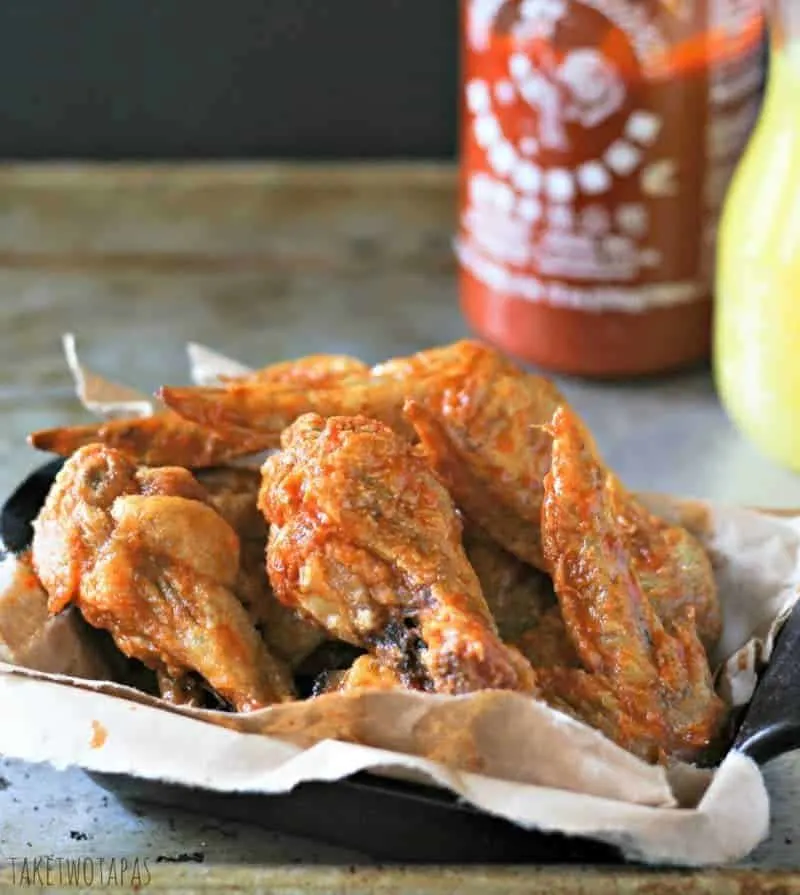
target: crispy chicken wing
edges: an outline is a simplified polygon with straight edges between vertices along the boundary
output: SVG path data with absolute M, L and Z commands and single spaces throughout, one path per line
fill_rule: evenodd
M 56 613 L 73 601 L 90 624 L 110 631 L 120 651 L 157 671 L 165 694 L 184 698 L 193 688 L 185 679 L 193 671 L 203 677 L 215 692 L 241 712 L 291 698 L 291 684 L 284 666 L 270 655 L 233 592 L 239 563 L 239 544 L 235 532 L 206 501 L 205 491 L 187 471 L 179 468 L 137 469 L 126 455 L 99 444 L 76 451 L 60 472 L 35 523 L 32 553 L 36 571 L 48 594 L 50 611 Z
M 224 387 L 162 387 L 160 394 L 165 402 L 187 418 L 220 433 L 225 433 L 225 437 L 260 438 L 263 450 L 275 446 L 283 430 L 305 413 L 316 413 L 322 416 L 347 416 L 368 415 L 387 424 L 402 434 L 412 438 L 414 433 L 403 414 L 403 399 L 410 385 L 404 381 L 389 379 L 374 379 L 367 377 L 349 381 L 340 385 L 311 389 L 301 389 L 247 382 L 232 382 Z M 422 392 L 426 385 L 420 383 L 411 390 Z
M 478 360 L 490 360 L 493 365 L 505 363 L 498 354 L 476 343 L 465 341 L 448 346 L 424 351 L 410 357 L 393 359 L 375 367 L 366 375 L 357 375 L 314 389 L 287 388 L 281 384 L 233 380 L 224 387 L 162 387 L 160 394 L 166 404 L 188 419 L 230 436 L 237 433 L 250 439 L 260 433 L 265 447 L 272 446 L 282 430 L 303 414 L 311 412 L 326 416 L 349 416 L 364 415 L 382 421 L 400 433 L 413 438 L 414 433 L 402 411 L 406 398 L 423 398 L 433 393 L 437 394 Z
M 542 424 L 542 414 L 555 410 L 558 395 L 535 386 L 531 403 L 526 397 L 530 377 L 520 372 L 504 374 L 493 395 L 483 403 L 474 399 L 473 435 L 467 422 L 453 425 L 453 417 L 435 413 L 421 403 L 409 402 L 406 409 L 430 461 L 466 514 L 478 520 L 499 542 L 522 559 L 542 568 L 541 531 L 542 480 L 550 466 L 551 440 Z M 700 542 L 680 526 L 667 524 L 649 513 L 616 479 L 613 494 L 615 516 L 630 550 L 632 562 L 644 588 L 663 621 L 686 619 L 691 608 L 701 637 L 708 649 L 717 641 L 721 628 L 721 616 L 711 561 Z M 589 449 L 595 450 L 587 429 L 573 416 Z M 475 393 L 465 383 L 466 392 L 458 407 L 467 407 Z M 493 419 L 493 404 L 499 417 L 506 416 L 506 428 Z M 487 435 L 481 443 L 479 431 L 498 432 L 496 440 Z
M 468 371 L 442 393 L 422 400 L 409 400 L 404 406 L 431 463 L 465 514 L 476 521 L 497 541 L 519 558 L 539 568 L 543 568 L 540 524 L 543 479 L 550 466 L 551 440 L 543 428 L 563 399 L 555 387 L 546 380 L 524 373 L 498 360 L 493 352 L 478 356 Z
M 650 760 L 665 756 L 696 758 L 714 742 L 725 715 L 724 706 L 714 692 L 707 659 L 695 631 L 691 606 L 686 617 L 663 626 L 640 582 L 628 537 L 618 527 L 614 509 L 619 498 L 618 484 L 595 457 L 593 446 L 586 442 L 582 426 L 568 409 L 559 407 L 552 422 L 553 454 L 551 470 L 546 479 L 542 522 L 545 557 L 551 569 L 562 615 L 585 673 L 560 668 L 543 675 L 545 697 L 569 705 L 588 722 L 601 728 L 626 748 Z
M 235 467 L 220 467 L 196 472 L 196 477 L 208 492 L 209 502 L 238 535 L 240 542 L 240 563 L 234 589 L 271 651 L 294 668 L 318 647 L 327 637 L 321 628 L 279 602 L 273 594 L 265 569 L 265 557 L 267 538 L 267 525 L 257 505 L 261 476 L 258 470 Z
M 268 558 L 269 575 L 277 597 L 287 605 L 296 606 L 323 626 L 336 638 L 366 647 L 411 685 L 436 692 L 458 693 L 487 688 L 534 689 L 533 671 L 520 654 L 501 643 L 476 577 L 462 549 L 460 524 L 449 496 L 422 459 L 384 423 L 360 417 L 322 417 L 311 413 L 300 418 L 282 435 L 283 450 L 265 461 L 260 506 L 271 525 Z
M 67 457 L 88 444 L 99 443 L 128 453 L 140 464 L 150 466 L 178 466 L 196 469 L 220 465 L 232 459 L 279 446 L 278 434 L 271 441 L 249 433 L 235 432 L 224 436 L 168 410 L 149 417 L 112 420 L 79 426 L 62 427 L 38 431 L 29 435 L 28 441 L 34 448 Z M 271 365 L 235 381 L 269 383 L 286 387 L 318 387 L 331 384 L 351 376 L 368 374 L 368 367 L 357 359 L 341 355 L 313 355 Z
M 198 468 L 217 465 L 231 459 L 260 451 L 258 441 L 240 433 L 230 436 L 221 435 L 189 421 L 172 412 L 162 412 L 149 417 L 113 420 L 78 426 L 62 427 L 32 432 L 27 439 L 34 448 L 67 457 L 86 445 L 99 443 L 126 453 L 143 465 L 152 466 L 169 465 Z

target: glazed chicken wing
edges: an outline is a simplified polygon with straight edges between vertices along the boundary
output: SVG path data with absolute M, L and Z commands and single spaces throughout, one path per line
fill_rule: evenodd
M 207 504 L 205 491 L 185 469 L 139 469 L 123 454 L 99 444 L 76 451 L 59 473 L 34 526 L 32 554 L 36 571 L 48 594 L 50 611 L 56 613 L 73 601 L 90 624 L 110 631 L 119 649 L 157 672 L 165 695 L 180 698 L 193 692 L 186 675 L 197 672 L 220 696 L 239 710 L 246 711 L 291 698 L 290 680 L 284 666 L 270 655 L 233 591 L 239 565 L 239 544 L 234 530 Z
M 460 524 L 449 496 L 420 457 L 384 423 L 360 417 L 323 417 L 308 413 L 283 433 L 283 450 L 265 461 L 260 506 L 271 525 L 267 567 L 275 593 L 285 605 L 296 606 L 338 638 L 366 648 L 411 686 L 442 693 L 462 693 L 484 688 L 534 689 L 533 671 L 521 656 L 501 642 L 475 576 L 462 548 Z
M 271 440 L 248 433 L 238 432 L 222 435 L 170 411 L 143 418 L 119 419 L 79 426 L 62 427 L 34 432 L 27 439 L 34 448 L 67 457 L 88 444 L 99 443 L 126 452 L 140 464 L 150 466 L 178 466 L 196 469 L 220 465 L 232 459 L 279 446 L 278 434 Z M 357 359 L 341 355 L 313 355 L 271 365 L 235 381 L 269 383 L 287 387 L 318 387 L 340 381 L 348 377 L 368 373 L 368 367 Z
M 553 415 L 553 463 L 546 479 L 542 521 L 545 558 L 550 568 L 564 621 L 584 670 L 557 669 L 542 673 L 543 694 L 557 705 L 569 704 L 584 720 L 601 729 L 630 751 L 651 760 L 664 756 L 696 758 L 714 742 L 725 716 L 724 706 L 714 692 L 706 655 L 695 631 L 691 606 L 686 618 L 662 624 L 640 582 L 629 538 L 618 527 L 615 515 L 619 485 L 594 456 L 593 446 L 585 441 L 583 428 L 570 411 L 562 407 Z

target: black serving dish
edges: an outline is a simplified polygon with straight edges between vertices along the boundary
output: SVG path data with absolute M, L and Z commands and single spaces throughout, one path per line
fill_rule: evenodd
M 128 776 L 92 773 L 91 778 L 123 799 L 201 813 L 206 816 L 255 823 L 271 830 L 308 837 L 364 853 L 384 862 L 481 864 L 498 863 L 564 864 L 624 864 L 619 850 L 593 840 L 524 830 L 511 823 L 477 810 L 439 789 L 360 774 L 336 783 L 305 783 L 286 795 L 226 794 L 155 782 Z M 754 697 L 739 724 L 732 748 L 746 753 L 761 764 L 800 745 L 800 604 L 792 613 L 778 637 L 772 659 L 761 676 Z M 63 461 L 57 459 L 39 468 L 24 480 L 0 510 L 0 546 L 13 553 L 28 549 L 32 534 L 31 525 Z

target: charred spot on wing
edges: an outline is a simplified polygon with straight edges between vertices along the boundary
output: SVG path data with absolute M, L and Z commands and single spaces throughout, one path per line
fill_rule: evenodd
M 375 646 L 381 660 L 389 667 L 396 669 L 404 685 L 412 689 L 425 690 L 433 690 L 429 674 L 421 660 L 427 647 L 419 632 L 416 621 L 413 617 L 407 616 L 400 618 L 395 617 L 389 620 Z

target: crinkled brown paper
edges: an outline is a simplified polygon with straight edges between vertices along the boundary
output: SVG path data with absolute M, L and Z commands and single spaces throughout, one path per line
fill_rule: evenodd
M 31 656 L 49 657 L 39 670 L 0 663 L 0 752 L 9 756 L 185 784 L 220 791 L 284 793 L 303 781 L 335 781 L 361 771 L 408 778 L 448 789 L 479 808 L 527 828 L 593 837 L 619 846 L 627 858 L 656 863 L 704 865 L 735 861 L 750 852 L 768 832 L 770 802 L 758 767 L 746 757 L 732 752 L 715 772 L 682 766 L 666 769 L 645 764 L 588 727 L 522 694 L 494 691 L 456 697 L 385 691 L 330 695 L 243 715 L 171 707 L 127 687 L 89 680 L 97 671 L 75 664 L 77 628 L 65 642 L 53 638 L 53 623 L 42 622 L 36 643 L 28 630 L 23 651 L 7 647 L 0 656 L 11 662 L 32 664 Z M 770 656 L 774 634 L 795 603 L 800 575 L 800 518 L 778 518 L 748 510 L 646 497 L 657 512 L 681 521 L 705 541 L 713 558 L 724 614 L 724 631 L 715 657 L 720 691 L 736 705 L 746 704 L 753 692 L 757 670 Z M 83 403 L 94 411 L 118 413 L 121 405 L 147 413 L 144 396 L 109 383 L 82 368 L 69 340 L 72 367 Z M 193 381 L 211 384 L 218 375 L 239 375 L 248 369 L 201 346 L 189 348 Z M 10 565 L 0 579 L 0 632 L 5 632 L 6 607 L 18 605 L 14 582 L 21 580 Z

